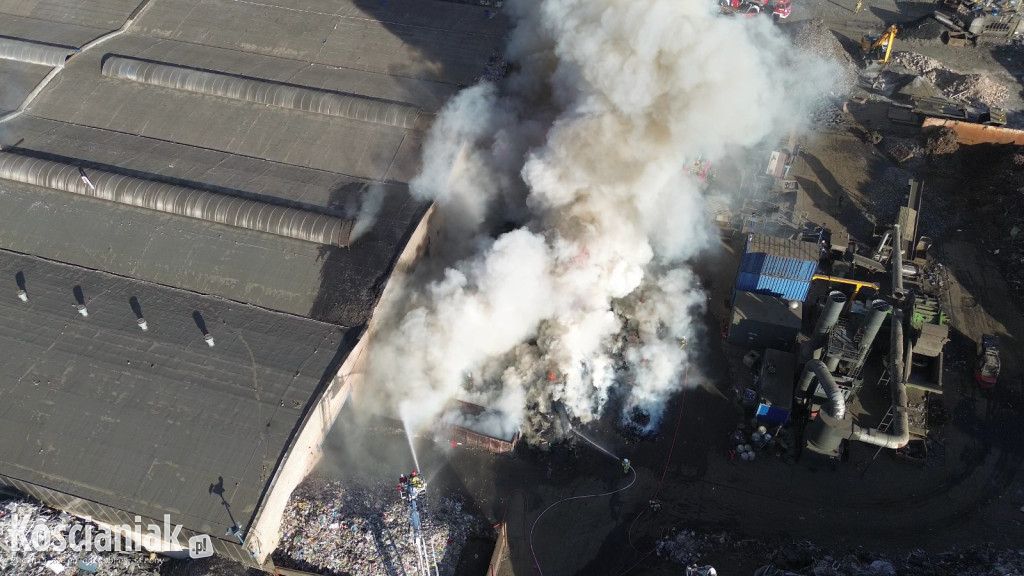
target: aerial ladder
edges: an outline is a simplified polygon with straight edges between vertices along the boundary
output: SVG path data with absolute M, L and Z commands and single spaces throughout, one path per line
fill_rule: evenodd
M 429 541 L 429 526 L 426 520 L 423 506 L 425 498 L 421 499 L 426 490 L 426 482 L 414 470 L 408 477 L 404 475 L 400 477 L 399 489 L 402 499 L 406 502 L 410 529 L 409 537 L 417 556 L 416 561 L 416 576 L 440 576 L 439 567 L 436 551 Z

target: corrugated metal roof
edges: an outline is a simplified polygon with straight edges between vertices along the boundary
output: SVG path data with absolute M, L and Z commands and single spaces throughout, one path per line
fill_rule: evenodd
M 810 287 L 810 282 L 772 276 L 751 274 L 740 272 L 737 278 L 736 287 L 737 291 L 752 292 L 774 295 L 788 300 L 805 301 Z
M 766 235 L 750 234 L 747 242 L 746 253 L 758 253 L 796 260 L 818 262 L 820 255 L 820 249 L 815 243 L 798 240 L 775 237 Z
M 810 282 L 817 271 L 818 265 L 817 261 L 800 260 L 762 253 L 745 253 L 741 259 L 740 272 L 750 274 L 772 276 Z

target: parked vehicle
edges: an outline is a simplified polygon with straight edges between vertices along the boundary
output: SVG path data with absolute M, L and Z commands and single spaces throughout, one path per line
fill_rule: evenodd
M 1000 360 L 999 351 L 1000 343 L 998 337 L 990 334 L 984 334 L 981 339 L 980 347 L 975 375 L 976 381 L 979 387 L 983 389 L 990 389 L 995 386 L 1000 370 Z

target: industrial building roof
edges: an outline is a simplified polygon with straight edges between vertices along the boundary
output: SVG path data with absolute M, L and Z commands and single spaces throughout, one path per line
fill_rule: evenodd
M 340 0 L 329 5 L 305 0 L 89 0 L 0 0 L 0 71 L 0 145 L 5 153 L 114 174 L 352 219 L 376 211 L 372 226 L 344 249 L 69 193 L 43 182 L 0 179 L 0 278 L 8 278 L 8 297 L 0 296 L 2 346 L 8 356 L 0 375 L 0 473 L 137 514 L 157 516 L 170 510 L 188 528 L 218 535 L 231 523 L 214 488 L 223 478 L 224 496 L 239 524 L 249 520 L 302 415 L 360 333 L 366 323 L 401 252 L 429 204 L 410 195 L 407 184 L 418 171 L 425 123 L 401 124 L 386 116 L 359 116 L 360 111 L 404 109 L 429 120 L 458 89 L 475 81 L 503 44 L 507 21 L 493 9 L 433 0 Z M 350 109 L 306 110 L 295 101 L 265 102 L 103 73 L 103 63 L 113 58 L 159 64 L 164 70 L 190 70 L 220 78 L 244 77 L 285 95 L 312 91 L 331 102 L 357 103 Z M 36 43 L 44 56 L 53 47 L 77 50 L 60 69 L 11 58 L 22 42 Z M 29 302 L 16 299 L 15 276 L 24 277 Z M 148 332 L 137 327 L 132 297 L 148 322 Z M 77 285 L 87 306 L 87 318 L 75 311 Z M 203 343 L 202 323 L 216 339 L 214 348 Z
M 209 490 L 222 480 L 234 520 L 244 523 L 252 517 L 263 490 L 312 396 L 355 330 L 41 259 L 0 250 L 0 275 L 10 286 L 0 298 L 0 346 L 6 352 L 0 373 L 0 474 L 157 519 L 166 512 L 189 529 L 220 535 L 233 524 L 219 497 Z M 23 303 L 16 294 L 15 281 L 27 291 L 28 301 Z M 137 319 L 141 313 L 149 329 L 141 331 Z M 84 302 L 88 316 L 82 316 L 75 307 Z M 214 337 L 213 348 L 205 342 L 204 331 Z
M 819 248 L 815 243 L 794 239 L 777 237 L 761 234 L 749 234 L 746 253 L 757 253 L 806 262 L 817 262 L 819 258 Z
M 794 389 L 796 358 L 795 354 L 770 348 L 764 351 L 762 362 L 763 369 L 760 384 L 760 391 L 765 404 L 788 410 L 792 404 Z
M 365 324 L 397 256 L 428 205 L 409 194 L 407 183 L 416 174 L 425 133 L 421 126 L 406 128 L 186 91 L 104 76 L 101 63 L 114 56 L 148 61 L 403 104 L 436 114 L 448 97 L 483 74 L 488 60 L 502 44 L 506 24 L 501 16 L 485 19 L 483 8 L 438 1 L 395 0 L 386 3 L 357 0 L 339 2 L 327 12 L 301 0 L 268 3 L 171 0 L 99 0 L 85 4 L 61 0 L 0 0 L 0 37 L 78 48 L 119 28 L 133 15 L 123 32 L 74 55 L 20 115 L 0 124 L 0 144 L 6 151 L 79 166 L 354 218 L 373 195 L 382 197 L 375 225 L 350 248 L 330 247 L 79 198 L 29 185 L 0 180 L 0 191 L 13 206 L 0 213 L 0 247 L 349 326 Z M 44 66 L 0 59 L 0 80 L 6 79 L 0 110 L 15 108 L 49 70 Z
M 794 329 L 800 329 L 802 321 L 802 303 L 795 301 L 788 301 L 775 296 L 739 291 L 734 294 L 733 311 L 733 322 L 744 320 L 749 320 L 775 326 L 779 326 Z

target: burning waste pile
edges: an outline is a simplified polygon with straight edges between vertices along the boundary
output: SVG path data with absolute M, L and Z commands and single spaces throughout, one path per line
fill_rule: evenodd
M 334 481 L 309 478 L 294 491 L 283 516 L 281 528 L 281 543 L 274 556 L 276 565 L 322 573 L 342 573 L 354 576 L 389 576 L 395 573 L 421 573 L 417 568 L 418 551 L 411 535 L 410 514 L 406 503 L 392 484 L 381 483 L 373 486 L 353 486 Z M 478 520 L 464 511 L 458 499 L 438 497 L 425 493 L 420 495 L 419 520 L 425 546 L 436 556 L 438 572 L 443 576 L 454 574 L 469 532 L 479 525 Z
M 70 515 L 27 500 L 0 500 L 0 573 L 22 576 L 51 576 L 64 573 L 133 574 L 140 576 L 159 574 L 165 558 L 144 553 L 129 553 L 113 551 L 114 544 L 98 526 Z M 118 542 L 120 550 L 127 550 L 131 547 L 123 542 Z
M 793 45 L 770 21 L 718 18 L 710 4 L 705 11 L 673 0 L 636 3 L 607 0 L 553 0 L 505 4 L 515 25 L 504 57 L 510 74 L 499 83 L 484 82 L 458 93 L 438 116 L 425 143 L 423 170 L 411 183 L 412 194 L 434 202 L 432 248 L 410 276 L 393 282 L 375 317 L 376 329 L 367 374 L 374 400 L 419 418 L 410 427 L 421 429 L 454 398 L 494 409 L 508 420 L 495 428 L 521 427 L 524 441 L 539 445 L 559 406 L 583 424 L 607 414 L 621 421 L 642 414 L 642 433 L 658 430 L 668 398 L 682 387 L 686 369 L 692 382 L 701 377 L 694 365 L 707 298 L 689 263 L 718 242 L 718 231 L 708 219 L 701 179 L 687 172 L 694 158 L 715 159 L 738 156 L 793 129 L 805 129 L 812 106 L 835 84 L 833 64 Z

